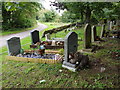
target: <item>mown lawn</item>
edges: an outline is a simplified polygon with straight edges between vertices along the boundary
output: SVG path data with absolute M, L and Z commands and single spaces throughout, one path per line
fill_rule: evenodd
M 119 62 L 120 57 L 114 55 L 114 52 L 120 53 L 119 51 L 120 49 L 118 42 L 120 42 L 120 40 L 116 39 L 113 39 L 105 38 L 105 42 L 102 42 L 98 45 L 104 47 L 96 52 L 88 53 L 90 60 L 90 67 L 86 69 L 82 70 L 81 70 L 78 72 L 72 72 L 66 69 L 62 68 L 62 64 L 46 64 L 36 63 L 24 62 L 10 61 L 6 60 L 4 56 L 2 56 L 2 87 L 5 88 L 119 88 L 118 78 L 119 74 L 118 70 L 120 65 Z M 58 37 L 63 38 L 67 35 L 69 31 L 66 32 L 62 31 L 56 34 L 52 34 L 51 37 L 52 38 L 56 36 L 58 39 Z M 78 28 L 80 29 L 73 30 L 71 31 L 75 31 L 78 34 L 79 38 L 82 38 L 82 40 L 84 39 L 84 28 Z M 30 37 L 24 38 L 26 39 L 21 40 L 22 45 L 30 42 Z M 78 50 L 79 50 L 83 48 L 83 41 L 77 41 L 79 45 Z M 28 45 L 21 47 L 24 49 L 29 49 L 29 45 Z M 97 30 L 99 33 L 102 27 L 98 27 Z M 101 68 L 105 68 L 105 71 L 101 72 L 100 73 Z M 54 27 L 53 23 L 52 25 L 50 25 L 49 29 Z M 45 82 L 41 83 L 40 82 L 41 80 L 45 80 Z M 42 33 L 43 32 L 40 32 L 40 36 Z M 3 48 L 4 49 L 3 51 L 7 50 L 4 48 Z M 44 37 L 43 39 L 40 40 L 44 40 Z

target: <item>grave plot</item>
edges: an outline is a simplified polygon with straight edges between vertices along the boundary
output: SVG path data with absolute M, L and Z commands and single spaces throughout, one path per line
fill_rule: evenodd
M 30 46 L 35 49 L 33 50 L 24 50 L 21 48 L 20 39 L 19 37 L 14 37 L 12 38 L 8 40 L 7 39 L 8 53 L 10 55 L 5 57 L 9 60 L 24 61 L 33 62 L 48 63 L 58 63 L 62 62 L 60 61 L 62 58 L 63 57 L 58 54 L 54 54 L 57 52 L 53 52 L 51 54 L 49 50 L 49 53 L 45 52 L 45 47 L 43 45 L 39 46 L 39 42 L 38 44 L 37 42 L 38 46 L 32 45 Z

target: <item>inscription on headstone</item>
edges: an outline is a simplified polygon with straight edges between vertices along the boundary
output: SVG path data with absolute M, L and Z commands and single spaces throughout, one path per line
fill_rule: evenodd
M 64 45 L 64 49 L 65 61 L 67 61 L 68 63 L 69 59 L 69 54 L 71 53 L 75 53 L 77 51 L 78 41 L 78 35 L 74 32 L 70 32 L 70 34 L 69 32 L 65 38 Z
M 84 48 L 86 49 L 91 48 L 91 25 L 90 24 L 86 24 L 85 28 L 84 29 Z
M 96 29 L 96 26 L 93 26 L 92 29 L 92 41 L 93 43 L 96 39 L 97 35 Z
M 40 42 L 39 35 L 39 31 L 35 30 L 31 32 L 31 36 L 32 44 L 37 44 L 35 43 Z
M 16 55 L 20 53 L 21 46 L 20 39 L 19 37 L 14 37 L 8 40 L 7 41 L 8 54 L 11 55 Z

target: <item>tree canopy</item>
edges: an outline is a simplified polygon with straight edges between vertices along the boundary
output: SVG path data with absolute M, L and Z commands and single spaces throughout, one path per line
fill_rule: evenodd
M 117 15 L 118 18 L 119 16 L 119 12 L 118 12 L 120 9 L 120 3 L 118 2 L 52 2 L 51 5 L 56 6 L 56 9 L 59 10 L 65 10 L 65 9 L 71 13 L 73 13 L 77 15 L 78 16 L 80 16 L 82 22 L 83 21 L 87 23 L 90 22 L 91 19 L 93 18 L 98 19 L 103 18 L 107 17 L 105 18 L 109 19 L 114 16 L 111 16 L 114 14 L 115 17 Z
M 2 2 L 2 9 L 3 25 L 3 29 L 6 30 L 12 28 L 23 28 L 30 27 L 36 23 L 35 21 L 36 19 L 38 9 L 39 11 L 42 7 L 42 5 L 36 2 Z

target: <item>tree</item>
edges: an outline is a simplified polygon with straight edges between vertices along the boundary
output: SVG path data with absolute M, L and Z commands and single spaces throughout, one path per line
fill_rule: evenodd
M 3 2 L 2 4 L 2 8 L 3 24 L 3 29 L 6 30 L 12 28 L 24 28 L 33 26 L 36 22 L 37 11 L 41 9 L 42 8 L 41 4 L 34 2 Z
M 74 13 L 81 16 L 81 20 L 87 22 L 85 23 L 89 23 L 91 19 L 92 14 L 99 16 L 102 14 L 103 14 L 103 8 L 107 8 L 112 9 L 113 3 L 111 2 L 52 2 L 51 5 L 58 7 L 55 9 L 63 9 L 61 10 L 65 9 L 70 12 L 73 13 Z

